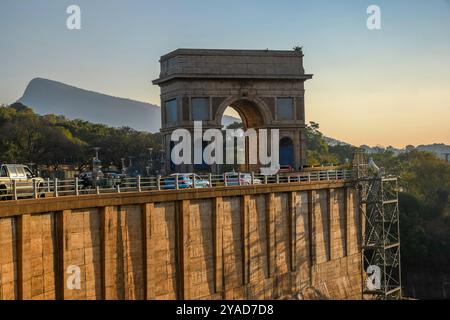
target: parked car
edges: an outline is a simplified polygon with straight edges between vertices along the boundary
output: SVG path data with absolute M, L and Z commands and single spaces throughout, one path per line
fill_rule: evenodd
M 178 176 L 178 189 L 195 188 L 208 188 L 210 185 L 209 181 L 202 178 L 196 174 L 188 173 L 180 173 L 178 174 L 171 174 L 169 178 L 165 178 L 163 181 L 162 186 L 163 189 L 176 189 L 176 177 Z
M 121 186 L 123 182 L 126 177 L 127 176 L 120 171 L 112 170 L 104 170 L 103 172 L 103 176 L 104 182 L 101 184 L 105 187 L 109 188 L 113 188 L 117 186 L 117 185 Z
M 14 198 L 14 182 L 16 185 L 16 192 L 18 197 L 29 197 L 33 195 L 35 182 L 40 197 L 45 196 L 45 192 L 43 189 L 44 183 L 44 179 L 36 176 L 28 166 L 19 164 L 3 164 L 0 168 L 0 200 L 8 200 Z
M 239 173 L 233 172 L 228 172 L 227 174 L 226 172 L 224 177 L 225 181 L 224 182 L 226 186 L 252 185 L 252 178 L 251 174 L 247 173 L 241 173 L 239 178 Z M 261 179 L 255 178 L 253 180 L 253 184 L 261 184 Z
M 290 173 L 294 172 L 294 168 L 292 166 L 288 165 L 280 165 L 280 169 L 279 169 L 278 173 Z

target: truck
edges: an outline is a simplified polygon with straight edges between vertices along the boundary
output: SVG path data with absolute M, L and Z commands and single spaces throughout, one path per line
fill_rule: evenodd
M 0 167 L 0 200 L 11 200 L 15 198 L 22 198 L 33 197 L 36 192 L 39 197 L 43 197 L 45 195 L 44 188 L 44 179 L 36 176 L 28 166 L 19 164 L 2 164 Z

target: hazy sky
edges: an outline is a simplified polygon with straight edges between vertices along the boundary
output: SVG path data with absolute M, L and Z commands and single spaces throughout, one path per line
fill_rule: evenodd
M 319 122 L 323 132 L 329 136 L 355 144 L 376 144 L 400 146 L 436 142 L 450 143 L 450 0 L 317 0 L 311 1 L 291 0 L 228 0 L 224 1 L 198 0 L 173 1 L 126 0 L 0 0 L 0 102 L 10 103 L 20 98 L 28 82 L 35 77 L 47 78 L 103 93 L 159 104 L 159 88 L 152 85 L 151 81 L 159 76 L 159 56 L 178 48 L 290 49 L 297 44 L 304 46 L 306 72 L 314 74 L 314 78 L 306 83 L 306 102 L 307 120 Z M 66 8 L 73 3 L 81 7 L 81 30 L 71 31 L 66 28 Z M 380 5 L 382 30 L 371 31 L 366 28 L 367 7 L 372 4 Z

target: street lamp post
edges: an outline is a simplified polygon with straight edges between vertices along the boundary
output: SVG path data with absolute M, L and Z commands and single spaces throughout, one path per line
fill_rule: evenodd
M 151 173 L 153 168 L 151 167 L 153 167 L 153 163 L 152 156 L 153 148 L 148 148 L 149 154 L 148 172 L 149 177 Z
M 95 152 L 95 157 L 93 159 L 93 171 L 97 171 L 99 169 L 100 161 L 99 156 L 99 152 L 100 148 L 98 147 L 96 147 L 94 148 Z
M 136 157 L 132 156 L 128 156 L 129 160 L 128 174 L 131 176 L 134 176 L 135 174 L 135 169 L 133 172 L 133 159 Z
M 122 170 L 122 174 L 126 174 L 125 158 L 121 158 L 121 165 L 122 169 L 120 170 Z
M 163 148 L 161 151 L 160 149 L 161 159 L 160 157 L 160 162 L 161 174 L 164 175 L 165 173 L 165 165 L 164 167 L 165 161 L 164 162 L 165 158 L 165 151 Z
M 98 182 L 99 174 L 101 167 L 101 162 L 99 158 L 99 152 L 100 148 L 98 147 L 94 147 L 95 155 L 94 159 L 93 157 L 92 168 L 92 174 L 93 186 L 96 187 Z
M 132 160 L 135 158 L 132 156 L 128 156 L 129 160 L 129 165 L 130 169 L 132 166 Z

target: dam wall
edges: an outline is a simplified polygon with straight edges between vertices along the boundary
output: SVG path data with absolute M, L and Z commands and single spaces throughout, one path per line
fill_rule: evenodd
M 350 182 L 293 183 L 288 185 L 260 185 L 220 188 L 77 196 L 0 202 L 0 299 L 75 299 L 140 299 L 361 299 L 361 228 L 362 224 L 355 189 Z

